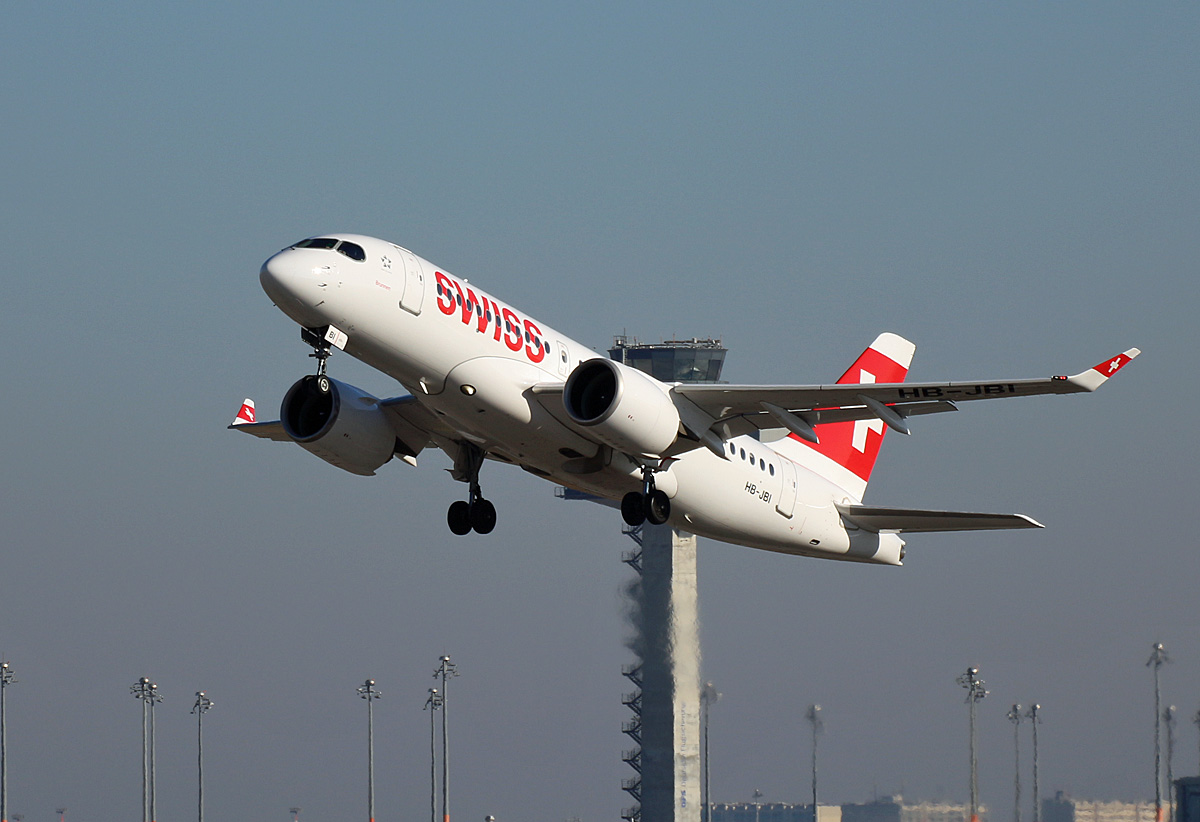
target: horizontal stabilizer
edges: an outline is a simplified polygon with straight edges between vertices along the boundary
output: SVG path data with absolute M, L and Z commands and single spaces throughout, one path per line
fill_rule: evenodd
M 927 532 L 1017 529 L 1045 527 L 1026 515 L 931 510 L 852 505 L 837 505 L 839 512 L 846 523 L 868 531 Z

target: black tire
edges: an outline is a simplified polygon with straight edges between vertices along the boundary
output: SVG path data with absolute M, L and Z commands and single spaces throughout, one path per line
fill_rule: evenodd
M 461 536 L 468 534 L 471 530 L 472 525 L 471 520 L 471 509 L 469 505 L 466 501 L 460 500 L 451 504 L 448 510 L 447 516 L 447 520 L 450 530 L 455 534 Z
M 316 376 L 316 386 L 318 391 L 322 394 L 328 394 L 331 389 L 330 379 L 324 374 Z
M 637 492 L 629 492 L 621 499 L 621 511 L 624 522 L 631 527 L 641 526 L 646 520 L 646 507 L 645 502 L 641 494 Z
M 474 504 L 470 509 L 470 523 L 472 528 L 481 535 L 491 533 L 497 523 L 497 515 L 495 507 L 490 501 L 481 498 L 476 500 Z
M 670 500 L 663 491 L 655 489 L 646 497 L 645 508 L 645 517 L 651 524 L 658 525 L 664 524 L 669 519 L 671 508 Z

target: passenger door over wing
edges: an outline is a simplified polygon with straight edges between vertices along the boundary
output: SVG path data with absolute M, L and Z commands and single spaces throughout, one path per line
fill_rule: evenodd
M 777 502 L 777 513 L 789 518 L 793 516 L 795 503 L 797 498 L 797 472 L 795 464 L 789 459 L 780 454 L 780 459 L 782 478 L 782 487 Z

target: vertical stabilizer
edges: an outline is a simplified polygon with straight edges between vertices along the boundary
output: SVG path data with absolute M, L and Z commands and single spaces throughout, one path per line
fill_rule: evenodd
M 856 502 L 861 502 L 887 428 L 880 418 L 844 422 L 819 424 L 815 428 L 820 444 L 809 443 L 793 434 L 783 441 L 772 443 L 772 447 L 799 464 L 826 478 L 845 491 Z M 841 385 L 854 384 L 899 383 L 904 381 L 915 350 L 913 343 L 893 333 L 882 333 L 857 359 L 837 382 Z

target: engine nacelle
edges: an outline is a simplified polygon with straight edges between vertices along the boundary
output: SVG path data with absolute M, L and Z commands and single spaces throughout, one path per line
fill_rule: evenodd
M 637 456 L 657 457 L 674 443 L 679 433 L 680 417 L 664 386 L 640 371 L 608 359 L 598 358 L 581 362 L 567 379 L 563 394 L 564 409 L 575 423 L 590 428 L 596 438 L 622 452 Z
M 301 447 L 333 465 L 354 474 L 369 476 L 392 458 L 396 448 L 397 437 L 383 410 L 378 405 L 378 399 L 355 387 L 332 379 L 328 380 L 329 390 L 323 393 L 318 386 L 319 377 L 309 375 L 296 382 L 284 396 L 280 416 L 284 431 Z

